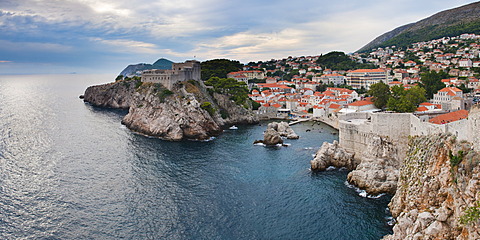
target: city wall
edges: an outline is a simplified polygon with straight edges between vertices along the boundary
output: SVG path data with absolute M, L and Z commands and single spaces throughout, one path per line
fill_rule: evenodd
M 414 115 L 409 113 L 352 113 L 339 116 L 339 137 L 340 145 L 348 151 L 355 153 L 355 158 L 360 159 L 365 158 L 366 150 L 371 148 L 370 144 L 372 143 L 371 139 L 375 137 L 380 137 L 396 146 L 398 155 L 397 160 L 400 161 L 405 157 L 409 136 L 418 136 L 443 133 L 449 133 L 457 137 L 458 140 L 465 140 L 474 143 L 480 141 L 480 107 L 477 105 L 472 108 L 468 118 L 450 123 L 439 125 L 423 121 Z

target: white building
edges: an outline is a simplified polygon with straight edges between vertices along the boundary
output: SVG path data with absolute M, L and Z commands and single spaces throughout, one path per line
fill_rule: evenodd
M 350 71 L 347 74 L 347 85 L 349 85 L 356 89 L 364 88 L 367 90 L 369 89 L 371 85 L 377 83 L 381 82 L 388 83 L 387 75 L 387 71 L 383 69 L 360 69 L 356 70 Z
M 439 104 L 443 107 L 441 108 L 448 111 L 455 110 L 460 110 L 464 109 L 464 103 L 463 94 L 462 90 L 459 89 L 455 87 L 447 87 L 440 90 L 435 94 L 434 93 L 433 102 L 435 104 Z

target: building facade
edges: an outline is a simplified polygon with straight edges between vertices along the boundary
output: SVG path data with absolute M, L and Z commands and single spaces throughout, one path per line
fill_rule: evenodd
M 347 85 L 349 85 L 356 89 L 361 89 L 362 87 L 368 90 L 372 84 L 378 83 L 381 82 L 387 83 L 387 71 L 383 69 L 359 69 L 357 70 L 349 71 L 347 74 Z
M 174 84 L 178 82 L 189 80 L 194 80 L 201 81 L 201 71 L 200 62 L 194 60 L 190 60 L 183 63 L 172 63 L 172 69 L 165 69 L 167 70 L 160 69 L 156 69 L 146 70 L 142 72 L 141 79 L 142 82 L 146 82 L 159 83 L 166 87 L 167 89 L 171 90 Z

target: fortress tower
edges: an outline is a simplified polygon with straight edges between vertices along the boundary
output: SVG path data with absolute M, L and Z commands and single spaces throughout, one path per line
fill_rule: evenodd
M 171 90 L 175 83 L 188 80 L 194 80 L 201 81 L 201 71 L 200 62 L 193 60 L 189 60 L 183 63 L 172 63 L 172 69 L 156 69 L 146 70 L 142 72 L 141 79 L 142 82 L 146 82 L 159 83 L 166 87 L 167 89 Z

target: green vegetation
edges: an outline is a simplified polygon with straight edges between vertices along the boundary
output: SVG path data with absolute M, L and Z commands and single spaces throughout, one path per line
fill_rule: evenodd
M 243 65 L 238 61 L 231 60 L 225 59 L 216 59 L 212 60 L 209 60 L 201 63 L 201 79 L 205 81 L 213 77 L 224 78 L 226 78 L 228 73 L 232 72 L 239 71 L 243 68 Z
M 412 87 L 412 88 L 407 90 L 402 86 L 393 86 L 391 89 L 391 95 L 387 102 L 387 109 L 391 111 L 400 112 L 414 112 L 419 104 L 426 101 L 426 97 L 425 96 L 426 92 L 424 88 L 417 86 Z
M 408 31 L 400 34 L 374 47 L 385 47 L 389 46 L 406 47 L 413 43 L 418 42 L 428 41 L 444 37 L 451 37 L 458 36 L 465 33 L 480 34 L 480 20 L 469 22 L 458 22 L 449 26 L 445 26 L 444 24 L 428 26 L 414 31 Z
M 135 88 L 139 88 L 143 83 L 144 82 L 138 81 L 135 83 Z
M 456 166 L 462 161 L 464 156 L 464 152 L 460 150 L 456 156 L 451 153 L 453 152 L 449 151 L 449 153 L 450 163 L 451 167 L 455 167 Z
M 147 87 L 153 85 L 153 92 L 160 100 L 160 102 L 164 102 L 166 98 L 174 93 L 163 86 L 162 84 L 158 83 L 150 83 L 146 84 L 143 84 L 141 85 L 143 89 L 143 86 Z
M 115 80 L 116 81 L 123 80 L 124 78 L 124 76 L 122 75 L 118 75 Z
M 237 81 L 235 79 L 229 78 L 224 78 L 212 77 L 204 83 L 209 86 L 213 86 L 215 92 L 216 92 L 228 95 L 236 104 L 241 105 L 245 104 L 248 97 L 249 92 L 246 83 Z
M 220 109 L 220 114 L 223 119 L 225 119 L 229 117 L 229 116 L 228 112 L 224 109 Z
M 432 99 L 434 94 L 438 92 L 441 89 L 445 87 L 445 84 L 440 81 L 443 79 L 449 78 L 448 74 L 442 71 L 438 72 L 438 73 L 434 71 L 430 71 L 421 74 L 421 82 L 420 86 L 424 88 L 426 91 L 426 95 L 428 99 Z
M 209 102 L 203 102 L 200 107 L 205 110 L 212 116 L 213 116 L 216 110 L 214 109 L 216 108 L 213 108 L 211 103 Z
M 381 82 L 380 83 L 372 84 L 368 93 L 370 95 L 373 97 L 372 100 L 377 108 L 384 109 L 386 106 L 388 110 L 398 112 L 414 112 L 419 104 L 426 101 L 426 92 L 424 88 L 417 86 L 411 87 L 413 88 L 407 90 L 402 86 L 394 86 L 390 89 L 385 83 Z
M 391 96 L 391 94 L 390 89 L 388 85 L 382 82 L 372 84 L 369 89 L 368 94 L 373 97 L 372 100 L 377 108 L 382 109 L 386 107 L 388 101 Z
M 328 68 L 334 70 L 344 70 L 359 69 L 363 68 L 367 69 L 371 69 L 375 68 L 375 66 L 371 64 L 359 63 L 354 61 L 348 56 L 343 52 L 340 52 L 334 51 L 324 55 L 321 55 L 317 61 L 317 63 L 323 67 L 324 69 Z
M 254 110 L 258 110 L 261 105 L 261 104 L 257 102 L 252 100 L 251 103 L 252 101 L 252 109 Z
M 476 222 L 480 219 L 480 202 L 478 201 L 476 201 L 474 206 L 472 207 L 467 208 L 464 215 L 460 217 L 460 223 L 463 224 L 475 223 Z

